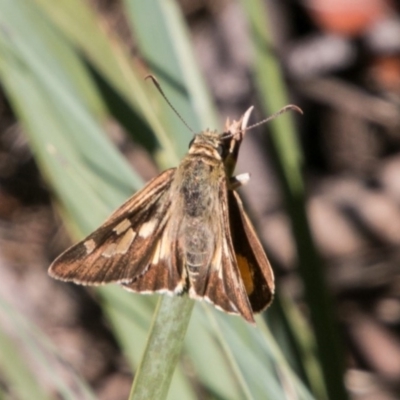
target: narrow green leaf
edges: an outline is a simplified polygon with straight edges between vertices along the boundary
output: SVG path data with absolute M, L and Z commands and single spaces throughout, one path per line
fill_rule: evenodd
M 167 397 L 171 379 L 180 355 L 194 302 L 183 297 L 174 297 L 164 296 L 163 300 L 159 302 L 154 318 L 144 355 L 137 371 L 130 396 L 130 399 L 140 400 L 155 399 L 163 400 Z
M 47 40 L 42 28 L 46 23 L 33 7 L 22 0 L 9 3 L 1 0 L 0 24 L 9 29 L 0 31 L 0 78 L 15 111 L 24 125 L 36 157 L 46 176 L 63 203 L 63 210 L 81 234 L 90 232 L 108 216 L 111 210 L 121 203 L 136 187 L 141 187 L 141 181 L 117 152 L 84 102 L 79 91 L 59 92 L 64 84 L 59 79 L 70 79 L 70 85 L 74 87 L 74 76 L 69 76 L 62 61 L 45 46 L 41 49 L 34 46 L 36 42 L 43 43 Z M 53 86 L 43 81 L 46 76 L 53 81 Z M 26 22 L 22 16 L 37 17 Z M 42 63 L 41 59 L 51 58 L 51 63 Z M 57 36 L 57 31 L 51 31 L 51 35 Z M 37 24 L 27 29 L 35 20 Z M 25 13 L 25 6 L 31 11 Z
M 266 397 L 281 399 L 291 398 L 293 394 L 304 400 L 310 400 L 314 398 L 305 386 L 292 371 L 285 360 L 283 355 L 262 319 L 257 316 L 257 328 L 247 323 L 240 318 L 233 318 L 227 315 L 220 315 L 216 310 L 208 309 L 209 319 L 213 324 L 215 334 L 224 350 L 226 356 L 230 359 L 232 367 L 244 393 L 246 399 L 256 399 Z
M 0 346 L 1 350 L 0 363 L 10 382 L 11 386 L 11 391 L 16 393 L 22 399 L 50 399 L 50 396 L 40 384 L 26 365 L 20 354 L 21 350 L 29 356 L 45 373 L 48 380 L 60 394 L 63 399 L 68 400 L 73 400 L 77 398 L 84 400 L 95 400 L 95 395 L 87 385 L 79 376 L 72 371 L 70 373 L 71 384 L 67 385 L 62 375 L 56 370 L 55 365 L 60 362 L 61 357 L 56 347 L 52 345 L 48 337 L 24 317 L 11 305 L 0 299 L 0 311 L 2 315 L 2 319 L 6 321 L 7 325 L 12 331 L 12 335 L 20 343 L 17 347 L 15 342 L 0 330 Z
M 160 100 L 159 94 L 153 92 L 150 84 L 143 81 L 144 77 L 127 50 L 116 37 L 108 37 L 104 25 L 98 22 L 92 10 L 82 0 L 59 0 L 55 2 L 51 0 L 34 0 L 57 25 L 61 29 L 74 45 L 82 51 L 96 70 L 114 90 L 120 106 L 127 109 L 125 114 L 134 113 L 139 113 L 150 126 L 151 131 L 141 124 L 139 128 L 147 132 L 136 132 L 134 136 L 155 156 L 161 168 L 166 168 L 176 164 L 178 160 L 175 148 L 172 146 L 165 127 L 160 122 L 155 112 L 155 106 Z M 126 123 L 128 129 L 135 130 L 137 124 L 133 123 L 130 117 Z M 155 145 L 149 137 L 155 135 L 160 145 Z M 150 97 L 152 92 L 156 95 L 155 99 Z
M 221 399 L 239 400 L 245 398 L 244 392 L 239 384 L 234 378 L 234 369 L 223 351 L 221 351 L 221 346 L 217 338 L 208 318 L 204 318 L 203 308 L 199 304 L 195 309 L 185 340 L 185 352 L 194 362 L 193 368 L 200 381 L 209 391 Z M 211 307 L 209 304 L 204 307 Z
M 50 398 L 40 386 L 38 383 L 36 378 L 29 369 L 19 353 L 20 350 L 14 341 L 1 330 L 0 331 L 0 347 L 1 351 L 0 356 L 0 368 L 7 381 L 10 388 L 11 395 L 16 395 L 20 400 L 36 398 L 45 400 Z
M 129 16 L 142 54 L 152 71 L 160 82 L 170 101 L 194 131 L 201 131 L 208 127 L 217 127 L 216 118 L 206 86 L 197 67 L 188 38 L 188 32 L 182 16 L 175 1 L 167 0 L 150 0 L 145 2 L 136 0 L 125 0 Z M 186 154 L 191 135 L 167 105 L 161 104 L 159 108 L 162 122 L 170 136 L 172 142 L 180 157 Z

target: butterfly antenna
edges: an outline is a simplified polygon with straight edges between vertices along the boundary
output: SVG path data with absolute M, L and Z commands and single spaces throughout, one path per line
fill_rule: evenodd
M 278 116 L 288 111 L 292 110 L 297 112 L 303 115 L 303 112 L 298 106 L 294 105 L 286 105 L 278 111 L 273 114 L 267 118 L 248 127 L 246 127 L 246 131 L 247 131 L 254 128 L 264 124 L 274 119 Z
M 160 84 L 156 78 L 152 75 L 150 74 L 145 77 L 145 80 L 150 79 L 167 103 L 177 116 L 182 122 L 190 131 L 191 133 L 196 134 L 193 130 L 187 123 L 176 109 L 169 100 L 166 95 L 162 89 Z

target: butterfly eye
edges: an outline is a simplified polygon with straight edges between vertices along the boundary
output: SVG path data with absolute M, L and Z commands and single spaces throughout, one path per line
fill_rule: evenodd
M 224 144 L 219 144 L 217 148 L 217 151 L 219 155 L 223 158 L 226 156 L 228 149 L 226 145 Z

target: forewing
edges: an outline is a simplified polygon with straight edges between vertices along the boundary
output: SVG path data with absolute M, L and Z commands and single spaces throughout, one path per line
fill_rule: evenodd
M 274 277 L 272 269 L 255 231 L 250 221 L 243 208 L 243 205 L 238 194 L 234 191 L 229 191 L 228 196 L 230 223 L 233 245 L 235 251 L 237 263 L 253 312 L 259 312 L 266 308 L 272 301 L 274 292 Z
M 176 169 L 168 169 L 151 181 L 141 190 L 129 199 L 108 218 L 104 224 L 89 236 L 60 255 L 52 264 L 49 269 L 49 274 L 55 278 L 80 284 L 100 284 L 112 282 L 127 283 L 144 274 L 148 266 L 169 216 L 169 209 L 171 201 L 169 190 Z
M 213 218 L 210 223 L 214 228 L 214 237 L 209 240 L 214 240 L 214 251 L 209 267 L 198 272 L 197 277 L 191 280 L 191 286 L 189 290 L 189 295 L 194 298 L 203 298 L 215 305 L 218 308 L 228 313 L 240 315 L 250 322 L 254 322 L 253 313 L 246 292 L 244 285 L 241 279 L 232 241 L 228 208 L 228 202 L 227 191 L 225 180 L 221 180 L 218 190 L 218 195 L 212 213 Z

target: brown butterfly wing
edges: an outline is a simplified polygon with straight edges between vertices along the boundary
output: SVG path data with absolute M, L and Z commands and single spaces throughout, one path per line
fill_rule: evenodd
M 163 230 L 169 217 L 170 200 L 169 189 L 175 173 L 175 169 L 169 169 L 152 180 L 141 190 L 129 199 L 109 217 L 103 225 L 86 238 L 60 255 L 52 264 L 49 269 L 49 274 L 55 278 L 80 284 L 100 284 L 112 282 L 127 283 L 144 274 L 148 266 Z
M 244 284 L 253 312 L 260 312 L 268 306 L 272 301 L 275 287 L 274 282 L 274 277 L 272 269 L 265 253 L 254 229 L 244 209 L 238 194 L 234 191 L 229 191 L 228 196 L 230 223 L 233 245 L 235 252 L 237 264 L 240 271 L 241 278 Z
M 254 322 L 253 314 L 239 270 L 235 254 L 234 246 L 231 236 L 230 220 L 228 206 L 228 197 L 225 180 L 222 180 L 218 188 L 219 192 L 212 213 L 214 221 L 210 221 L 210 231 L 213 236 L 209 239 L 214 242 L 214 251 L 209 266 L 199 271 L 195 279 L 191 281 L 191 286 L 189 289 L 189 295 L 194 298 L 199 299 L 203 298 L 213 304 L 218 308 L 228 313 L 240 315 L 250 322 Z

